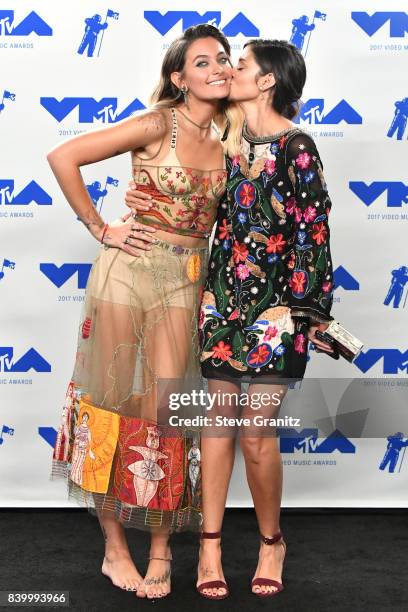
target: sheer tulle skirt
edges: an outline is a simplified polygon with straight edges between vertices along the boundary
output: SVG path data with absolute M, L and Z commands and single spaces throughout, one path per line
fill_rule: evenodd
M 53 453 L 51 479 L 64 478 L 67 482 L 68 496 L 95 514 L 115 516 L 124 526 L 144 529 L 163 528 L 170 531 L 198 530 L 202 521 L 199 432 L 158 424 L 158 406 L 167 400 L 160 387 L 161 381 L 199 377 L 198 311 L 208 263 L 208 248 L 186 248 L 160 241 L 138 259 L 114 248 L 102 247 L 90 272 L 79 330 L 77 351 L 73 377 L 69 384 Z

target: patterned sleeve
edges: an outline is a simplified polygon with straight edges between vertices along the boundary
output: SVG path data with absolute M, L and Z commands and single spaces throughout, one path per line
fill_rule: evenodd
M 333 273 L 330 246 L 330 234 L 328 219 L 331 208 L 331 203 L 323 173 L 323 167 L 314 140 L 305 133 L 296 133 L 287 143 L 285 163 L 288 175 L 294 195 L 288 202 L 287 213 L 293 215 L 295 231 L 294 242 L 291 258 L 288 262 L 289 273 L 288 292 L 288 300 L 292 317 L 309 317 L 310 322 L 325 322 L 334 319 L 330 314 L 333 300 Z

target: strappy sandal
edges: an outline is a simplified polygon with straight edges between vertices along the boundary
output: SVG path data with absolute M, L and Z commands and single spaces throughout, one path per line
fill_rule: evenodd
M 259 577 L 252 580 L 251 584 L 251 592 L 256 595 L 260 597 L 267 597 L 276 595 L 284 589 L 283 584 L 279 581 L 266 578 Z M 286 544 L 283 539 L 283 534 L 279 531 L 271 537 L 266 537 L 260 534 L 261 541 L 267 545 L 271 545 L 276 543 L 280 541 L 284 548 L 284 553 L 286 553 Z M 275 587 L 276 590 L 269 592 L 265 593 L 261 592 L 254 592 L 252 589 L 255 586 L 270 586 Z
M 224 599 L 229 596 L 229 590 L 227 585 L 225 581 L 219 580 L 205 582 L 196 587 L 197 591 L 204 597 L 210 599 L 217 600 Z M 221 532 L 201 532 L 200 539 L 204 538 L 211 539 L 216 539 L 221 537 Z M 203 592 L 206 589 L 211 589 L 213 588 L 222 588 L 226 590 L 226 593 L 219 595 L 220 594 L 214 595 L 207 594 Z
M 171 562 L 172 560 L 172 554 L 169 558 L 165 558 L 153 556 L 151 556 L 149 554 L 148 558 L 149 562 L 151 560 L 156 560 L 167 561 Z M 160 595 L 159 597 L 147 597 L 146 593 L 146 598 L 153 601 L 153 600 L 160 599 L 167 597 L 171 594 L 171 591 L 170 591 L 164 595 Z M 171 565 L 169 571 L 167 578 L 166 576 L 166 582 L 170 579 L 171 575 Z M 156 577 L 153 577 L 148 580 L 154 579 Z M 148 583 L 144 583 L 149 586 L 150 586 Z M 142 582 L 145 582 L 146 578 L 145 576 L 145 580 Z

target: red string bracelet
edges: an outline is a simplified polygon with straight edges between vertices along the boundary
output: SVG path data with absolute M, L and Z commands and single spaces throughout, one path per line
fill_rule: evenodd
M 109 225 L 107 224 L 105 224 L 102 235 L 101 240 L 102 245 L 103 243 L 103 242 L 107 229 L 108 231 Z

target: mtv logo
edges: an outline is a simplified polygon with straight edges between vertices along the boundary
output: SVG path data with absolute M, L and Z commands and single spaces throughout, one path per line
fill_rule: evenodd
M 78 108 L 78 119 L 79 123 L 114 123 L 128 117 L 137 111 L 146 107 L 136 98 L 126 107 L 119 113 L 117 109 L 118 105 L 118 99 L 113 97 L 101 98 L 98 102 L 96 99 L 88 97 L 68 97 L 64 98 L 60 101 L 53 97 L 40 97 L 40 105 L 51 114 L 59 123 L 72 113 L 74 109 Z
M 8 373 L 9 372 L 28 372 L 31 368 L 37 372 L 51 372 L 51 366 L 34 348 L 30 348 L 22 357 L 16 361 L 13 356 L 14 351 L 13 347 L 0 347 L 0 372 Z
M 0 179 L 0 205 L 13 205 L 18 206 L 31 204 L 33 202 L 39 205 L 52 205 L 52 198 L 37 182 L 33 180 L 24 188 L 19 193 L 15 193 L 15 185 L 13 179 Z
M 355 447 L 346 436 L 345 436 L 337 429 L 319 443 L 318 440 L 318 429 L 314 428 L 308 428 L 304 429 L 299 432 L 293 428 L 279 428 L 280 450 L 283 453 L 311 453 L 328 454 L 332 453 L 336 450 L 342 453 L 355 453 Z
M 404 37 L 406 32 L 408 32 L 408 14 L 404 12 L 375 12 L 371 15 L 365 12 L 351 12 L 352 19 L 370 38 L 389 21 L 389 35 L 394 38 L 398 37 L 399 38 Z
M 77 274 L 77 285 L 78 289 L 84 289 L 86 286 L 92 265 L 93 264 L 81 263 L 65 263 L 59 266 L 53 263 L 40 263 L 39 267 L 41 272 L 58 288 L 65 284 L 71 277 Z
M 14 22 L 14 10 L 0 10 L 0 36 L 28 36 L 33 33 L 37 34 L 37 36 L 52 36 L 53 32 L 52 28 L 34 11 L 31 11 L 20 23 L 16 24 Z
M 316 124 L 331 124 L 336 125 L 343 121 L 348 124 L 362 124 L 363 120 L 361 115 L 344 99 L 334 106 L 329 112 L 325 112 L 324 108 L 325 104 L 324 99 L 308 99 L 302 106 L 299 115 L 292 120 L 297 123 L 301 121 Z
M 163 37 L 181 21 L 183 33 L 188 27 L 200 24 L 210 24 L 219 27 L 222 19 L 221 11 L 208 11 L 202 14 L 195 11 L 167 11 L 164 15 L 157 11 L 144 11 L 144 17 Z M 234 37 L 240 34 L 247 37 L 260 37 L 260 30 L 240 11 L 235 17 L 228 22 L 222 29 L 223 33 L 228 37 Z

